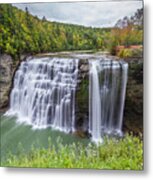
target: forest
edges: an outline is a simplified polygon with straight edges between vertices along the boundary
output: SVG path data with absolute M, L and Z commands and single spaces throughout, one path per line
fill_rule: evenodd
M 130 18 L 126 17 L 117 21 L 116 25 L 114 27 L 106 28 L 100 28 L 86 27 L 77 25 L 46 21 L 48 20 L 44 17 L 40 19 L 36 16 L 32 16 L 27 8 L 25 8 L 25 11 L 20 10 L 10 4 L 0 4 L 0 45 L 1 53 L 6 53 L 11 55 L 15 58 L 19 57 L 22 54 L 30 53 L 32 54 L 41 53 L 70 50 L 95 50 L 108 51 L 115 56 L 116 50 L 116 46 L 122 45 L 126 47 L 133 45 L 142 45 L 143 37 L 143 32 L 142 28 L 143 22 L 142 18 L 143 16 L 143 9 L 138 9 L 136 13 L 132 16 Z

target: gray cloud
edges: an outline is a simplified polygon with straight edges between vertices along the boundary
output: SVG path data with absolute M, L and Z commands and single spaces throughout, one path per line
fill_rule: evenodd
M 60 22 L 76 24 L 88 26 L 99 27 L 104 27 L 113 26 L 116 22 L 119 19 L 124 17 L 125 16 L 129 16 L 133 15 L 138 8 L 142 8 L 143 4 L 142 1 L 117 1 L 113 2 L 112 1 L 108 2 L 84 2 L 62 3 L 38 3 L 16 4 L 12 4 L 15 6 L 25 11 L 25 7 L 29 7 L 28 8 L 31 14 L 36 15 L 41 18 L 44 16 L 49 20 L 52 21 L 56 21 Z

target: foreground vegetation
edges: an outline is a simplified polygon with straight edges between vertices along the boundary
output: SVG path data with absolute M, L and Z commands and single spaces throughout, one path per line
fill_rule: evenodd
M 49 139 L 49 145 L 48 149 L 38 149 L 33 146 L 27 155 L 21 145 L 18 152 L 18 155 L 14 155 L 9 153 L 7 161 L 2 163 L 2 166 L 21 167 L 30 167 L 53 168 L 87 168 L 106 169 L 110 169 L 143 170 L 143 145 L 141 140 L 137 137 L 132 136 L 127 134 L 124 138 L 120 139 L 111 138 L 105 137 L 104 143 L 98 146 L 92 143 L 90 143 L 86 146 L 80 143 L 74 143 L 67 145 L 63 145 L 60 138 L 57 139 L 57 147 L 54 146 L 51 139 Z

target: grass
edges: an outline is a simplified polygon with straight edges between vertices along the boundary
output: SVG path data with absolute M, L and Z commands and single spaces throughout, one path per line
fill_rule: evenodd
M 52 139 L 48 138 L 48 149 L 43 148 L 39 149 L 33 145 L 27 154 L 20 143 L 18 149 L 18 154 L 14 155 L 10 152 L 7 157 L 8 157 L 6 161 L 2 163 L 2 166 L 13 167 L 28 167 L 51 168 L 84 168 L 91 169 L 89 168 L 100 169 L 108 169 L 131 170 L 143 170 L 143 146 L 142 142 L 139 137 L 135 137 L 131 135 L 126 134 L 124 138 L 120 139 L 112 138 L 105 137 L 103 144 L 96 145 L 90 142 L 86 145 L 79 142 L 68 144 L 63 144 L 61 138 L 57 138 L 57 146 L 53 145 Z

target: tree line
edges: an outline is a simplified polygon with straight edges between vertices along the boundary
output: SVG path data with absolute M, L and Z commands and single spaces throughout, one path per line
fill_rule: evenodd
M 86 27 L 77 25 L 60 23 L 47 21 L 44 16 L 41 20 L 36 16 L 31 15 L 27 8 L 23 11 L 15 7 L 10 4 L 0 4 L 0 47 L 1 53 L 7 53 L 15 57 L 19 56 L 25 53 L 33 53 L 31 54 L 70 50 L 111 50 L 115 46 L 119 44 L 124 44 L 128 41 L 135 44 L 142 44 L 142 29 L 138 28 L 132 29 L 136 26 L 138 27 L 142 25 L 133 25 L 129 30 L 129 26 L 123 27 L 104 28 L 100 28 Z M 120 32 L 122 35 L 121 37 Z

